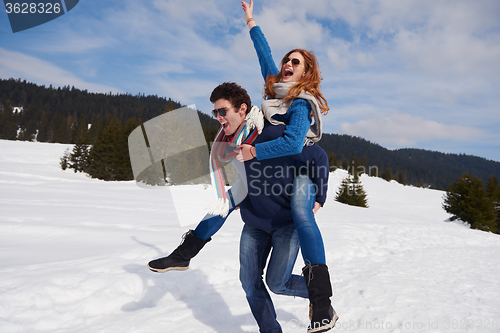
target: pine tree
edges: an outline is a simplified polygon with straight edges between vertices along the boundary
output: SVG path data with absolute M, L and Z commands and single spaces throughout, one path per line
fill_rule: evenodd
M 500 186 L 496 177 L 492 176 L 491 176 L 488 181 L 486 188 L 488 198 L 492 201 L 493 201 L 496 211 L 497 215 L 496 222 L 496 233 L 500 234 Z
M 121 138 L 120 149 L 120 167 L 121 173 L 120 178 L 124 180 L 133 180 L 134 177 L 130 160 L 130 157 L 128 145 L 128 138 L 131 132 L 141 124 L 137 118 L 133 117 L 128 119 L 123 130 L 123 134 Z
M 87 172 L 89 168 L 90 164 L 90 152 L 91 146 L 83 142 L 79 142 L 74 145 L 71 155 L 70 153 L 69 165 L 69 169 L 70 168 L 74 169 L 74 172 Z
M 359 179 L 359 177 L 354 177 L 348 174 L 342 181 L 339 189 L 336 194 L 335 200 L 342 203 L 354 206 L 363 207 L 368 207 L 367 202 L 367 196 Z
M 68 118 L 57 113 L 56 113 L 53 118 L 51 123 L 51 127 L 54 132 L 53 139 L 52 137 L 52 142 L 57 143 L 66 143 L 70 141 L 70 126 L 68 123 Z
M 353 189 L 354 193 L 353 200 L 353 205 L 355 206 L 368 208 L 367 200 L 367 196 L 366 193 L 363 188 L 362 184 L 358 176 L 353 181 Z
M 92 147 L 90 151 L 90 159 L 89 174 L 92 178 L 96 178 L 104 180 L 118 180 L 120 153 L 120 146 L 121 138 L 123 134 L 123 130 L 120 122 L 117 118 L 113 118 L 110 122 L 99 134 L 94 145 Z
M 91 144 L 91 136 L 90 138 L 88 123 L 89 123 L 87 115 L 82 115 L 82 116 L 78 118 L 74 126 L 73 125 L 72 142 L 74 143 L 78 143 L 78 142 L 82 143 Z
M 406 178 L 403 172 L 401 171 L 400 171 L 397 178 L 398 183 L 403 184 L 401 185 L 406 185 Z
M 41 115 L 40 120 L 38 124 L 38 128 L 37 141 L 42 142 L 48 142 L 49 135 L 50 129 L 50 118 L 49 112 L 45 111 L 44 109 L 40 109 Z
M 349 161 L 347 159 L 343 158 L 341 164 L 341 168 L 345 170 L 348 170 L 349 166 Z
M 392 172 L 391 168 L 389 167 L 387 167 L 383 172 L 381 176 L 382 176 L 382 178 L 388 181 L 392 180 L 393 179 Z
M 18 127 L 16 117 L 17 119 L 17 115 L 13 113 L 13 109 L 10 101 L 3 101 L 0 116 L 0 139 L 12 140 L 16 140 L 18 132 Z
M 88 172 L 91 177 L 106 180 L 132 180 L 133 176 L 128 149 L 128 135 L 135 125 L 133 121 L 127 124 L 125 131 L 118 118 L 112 118 L 108 125 L 98 134 L 96 141 L 90 150 L 89 157 L 90 164 L 88 167 Z
M 69 161 L 71 157 L 71 154 L 69 148 L 67 148 L 64 154 L 60 159 L 60 165 L 62 169 L 62 170 L 66 170 L 69 166 Z
M 329 154 L 328 152 L 328 158 L 330 170 L 338 168 L 337 167 L 337 163 L 338 163 L 336 154 L 334 152 L 330 152 Z
M 335 200 L 339 202 L 347 204 L 350 202 L 350 198 L 352 194 L 350 186 L 350 176 L 346 176 L 348 177 L 343 178 L 340 185 L 339 189 L 336 193 L 336 195 Z
M 465 173 L 460 178 L 450 185 L 444 197 L 444 202 L 443 207 L 447 213 L 452 214 L 451 221 L 459 219 L 470 224 L 472 228 L 487 231 L 496 232 L 497 212 L 493 199 L 489 197 L 487 192 L 483 187 L 482 181 L 471 175 Z

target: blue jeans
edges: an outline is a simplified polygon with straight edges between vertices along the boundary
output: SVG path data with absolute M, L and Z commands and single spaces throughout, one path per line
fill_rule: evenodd
M 276 319 L 276 314 L 273 303 L 263 281 L 263 274 L 269 254 L 271 255 L 266 273 L 266 283 L 270 290 L 276 294 L 308 298 L 308 291 L 304 280 L 301 276 L 292 274 L 299 248 L 299 241 L 296 227 L 292 225 L 271 231 L 266 231 L 249 226 L 245 224 L 242 231 L 240 243 L 240 279 L 253 315 L 257 322 L 261 333 L 275 333 L 282 332 L 281 327 Z
M 299 174 L 294 179 L 291 197 L 292 216 L 299 236 L 302 254 L 305 264 L 326 264 L 324 245 L 320 231 L 316 223 L 313 211 L 316 197 L 316 188 L 307 174 Z
M 227 216 L 225 217 L 218 215 L 207 214 L 203 219 L 197 226 L 193 232 L 195 236 L 205 241 L 214 235 L 222 226 L 225 222 L 227 218 L 235 208 L 231 207 Z
M 226 191 L 226 196 L 229 200 L 229 211 L 226 217 L 218 215 L 207 214 L 194 230 L 194 235 L 205 241 L 214 235 L 222 226 L 225 222 L 227 218 L 236 207 L 244 200 L 248 193 L 246 181 L 245 177 L 240 175 L 245 173 L 245 169 L 244 164 L 235 160 L 233 164 L 238 172 L 238 179 L 229 190 Z
M 219 215 L 206 214 L 202 221 L 199 223 L 193 232 L 195 236 L 205 241 L 214 235 L 222 226 L 225 222 L 227 218 L 237 206 L 243 199 L 246 195 L 246 189 L 239 183 L 232 188 L 226 191 L 226 195 L 229 200 L 229 211 L 226 217 L 223 217 Z

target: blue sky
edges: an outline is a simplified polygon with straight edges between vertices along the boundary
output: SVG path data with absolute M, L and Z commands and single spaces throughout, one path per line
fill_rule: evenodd
M 379 0 L 367 1 L 341 0 L 278 0 L 255 2 L 254 19 L 265 33 L 277 62 L 290 49 L 299 47 L 314 51 L 318 58 L 323 77 L 322 90 L 332 110 L 324 118 L 324 132 L 358 136 L 392 149 L 409 147 L 452 153 L 464 153 L 500 161 L 500 2 L 487 0 Z M 40 26 L 13 34 L 4 10 L 0 15 L 0 78 L 18 78 L 39 84 L 58 86 L 68 85 L 94 92 L 154 94 L 176 100 L 185 105 L 196 104 L 197 108 L 208 113 L 212 106 L 208 99 L 213 87 L 225 81 L 235 81 L 247 89 L 256 105 L 262 101 L 263 80 L 238 0 L 81 0 L 74 9 L 57 19 Z

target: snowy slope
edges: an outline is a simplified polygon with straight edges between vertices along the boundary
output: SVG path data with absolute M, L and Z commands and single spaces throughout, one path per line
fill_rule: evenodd
M 69 145 L 0 141 L 0 332 L 258 332 L 257 327 L 249 309 L 238 279 L 238 244 L 242 223 L 238 213 L 232 215 L 223 228 L 193 261 L 188 272 L 151 273 L 146 266 L 149 260 L 167 254 L 179 244 L 181 236 L 189 227 L 180 227 L 169 191 L 140 189 L 134 182 L 103 182 L 59 168 L 59 159 Z M 334 293 L 333 304 L 340 316 L 336 332 L 500 332 L 500 237 L 453 223 L 444 223 L 448 216 L 441 207 L 444 192 L 403 186 L 377 178 L 361 177 L 371 207 L 367 209 L 343 205 L 332 200 L 345 172 L 339 170 L 331 174 L 329 201 L 316 215 L 325 240 Z M 279 318 L 285 332 L 306 332 L 308 300 L 273 295 Z M 212 191 L 201 186 L 185 186 L 174 195 L 197 206 L 205 205 L 192 197 L 206 197 Z M 301 259 L 295 269 L 300 274 Z

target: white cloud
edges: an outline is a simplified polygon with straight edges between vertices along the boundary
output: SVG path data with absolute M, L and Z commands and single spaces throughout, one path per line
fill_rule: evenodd
M 344 123 L 341 126 L 341 133 L 363 137 L 378 143 L 387 145 L 391 147 L 410 147 L 422 142 L 427 142 L 435 140 L 448 141 L 466 141 L 478 138 L 482 136 L 482 131 L 469 127 L 457 125 L 449 125 L 407 114 L 394 113 L 384 117 L 375 117 L 352 124 Z
M 334 45 L 328 46 L 327 53 L 329 61 L 337 68 L 345 69 L 349 67 L 349 61 L 351 58 L 349 54 L 349 43 L 339 39 L 334 39 Z
M 190 26 L 199 23 L 201 17 L 206 22 L 214 22 L 224 20 L 226 19 L 224 14 L 220 9 L 222 4 L 221 1 L 217 2 L 209 0 L 185 0 L 181 1 L 163 0 L 154 0 L 154 6 L 162 12 L 167 20 L 172 24 L 180 24 Z
M 116 88 L 91 82 L 87 82 L 77 77 L 72 73 L 48 62 L 34 57 L 29 56 L 19 52 L 14 52 L 0 48 L 0 77 L 5 78 L 18 78 L 39 84 L 59 86 L 74 86 L 80 89 L 86 89 L 91 92 L 101 92 L 106 93 L 111 92 L 115 93 L 120 92 Z

